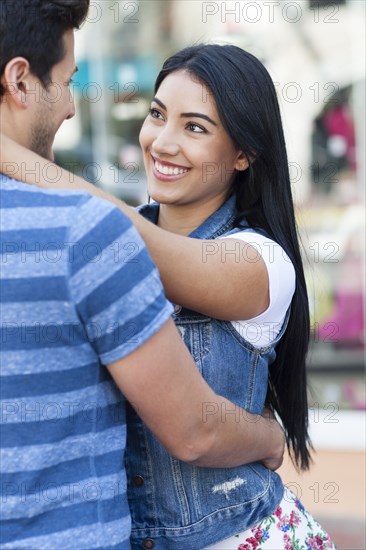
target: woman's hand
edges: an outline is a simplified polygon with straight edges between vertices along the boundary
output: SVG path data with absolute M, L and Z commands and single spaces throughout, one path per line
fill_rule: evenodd
M 15 142 L 3 133 L 0 133 L 0 154 L 1 161 L 0 168 L 0 172 L 12 178 L 16 179 L 21 180 L 21 171 L 22 153 L 27 150 Z
M 273 432 L 274 445 L 273 446 L 273 455 L 261 461 L 263 465 L 271 470 L 275 471 L 282 465 L 284 456 L 285 448 L 285 437 L 284 432 L 281 426 L 277 421 L 274 414 L 270 409 L 265 407 L 262 413 L 262 417 L 271 423 L 271 427 Z

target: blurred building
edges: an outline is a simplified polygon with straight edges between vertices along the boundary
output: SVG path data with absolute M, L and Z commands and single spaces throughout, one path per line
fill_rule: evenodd
M 253 53 L 263 61 L 274 80 L 281 106 L 289 156 L 290 170 L 302 239 L 312 318 L 312 344 L 308 363 L 309 367 L 312 437 L 318 452 L 312 473 L 301 478 L 287 465 L 283 471 L 286 482 L 298 484 L 308 507 L 346 533 L 346 542 L 338 542 L 341 548 L 366 548 L 366 542 L 355 542 L 345 527 L 365 521 L 365 418 L 366 400 L 364 379 L 365 349 L 365 48 L 364 40 L 365 4 L 362 0 L 234 1 L 168 0 L 116 0 L 93 1 L 87 24 L 78 35 L 77 47 L 79 72 L 74 83 L 79 115 L 64 126 L 56 143 L 58 160 L 132 204 L 147 201 L 146 185 L 138 139 L 139 129 L 148 111 L 154 80 L 164 59 L 184 46 L 199 42 L 233 43 Z

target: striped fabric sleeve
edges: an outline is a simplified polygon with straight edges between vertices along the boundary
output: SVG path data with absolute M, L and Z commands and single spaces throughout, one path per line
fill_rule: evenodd
M 70 275 L 70 292 L 82 324 L 85 328 L 87 335 L 102 363 L 107 364 L 122 358 L 140 346 L 164 325 L 173 311 L 172 305 L 166 299 L 158 273 L 141 238 L 129 219 L 110 203 L 93 197 L 84 197 L 78 209 L 78 214 L 70 229 L 68 246 Z

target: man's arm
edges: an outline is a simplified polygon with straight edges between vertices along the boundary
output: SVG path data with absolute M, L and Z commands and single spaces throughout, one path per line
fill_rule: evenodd
M 210 467 L 232 467 L 256 461 L 262 461 L 273 470 L 281 466 L 284 449 L 284 438 L 282 430 L 275 420 L 251 414 L 237 406 L 237 415 L 230 414 L 234 409 L 235 405 L 226 399 L 214 393 L 201 376 L 171 319 L 160 330 L 134 352 L 124 358 L 109 365 L 108 368 L 116 383 L 142 419 L 171 454 L 179 459 L 196 465 Z

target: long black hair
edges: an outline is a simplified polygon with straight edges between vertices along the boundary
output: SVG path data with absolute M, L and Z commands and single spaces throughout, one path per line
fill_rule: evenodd
M 277 96 L 271 77 L 261 62 L 251 54 L 233 45 L 201 44 L 186 48 L 166 60 L 156 80 L 155 93 L 167 75 L 178 70 L 186 70 L 207 87 L 215 100 L 221 122 L 237 147 L 244 152 L 249 163 L 248 170 L 236 172 L 230 192 L 235 193 L 238 219 L 244 215 L 252 228 L 261 228 L 286 251 L 293 264 L 296 274 L 296 287 L 291 306 L 291 310 L 287 328 L 276 348 L 276 358 L 269 368 L 269 380 L 267 396 L 267 404 L 279 414 L 285 431 L 288 450 L 296 465 L 304 469 L 309 468 L 311 444 L 308 433 L 308 411 L 305 361 L 309 342 L 309 306 L 296 226 L 285 142 Z

